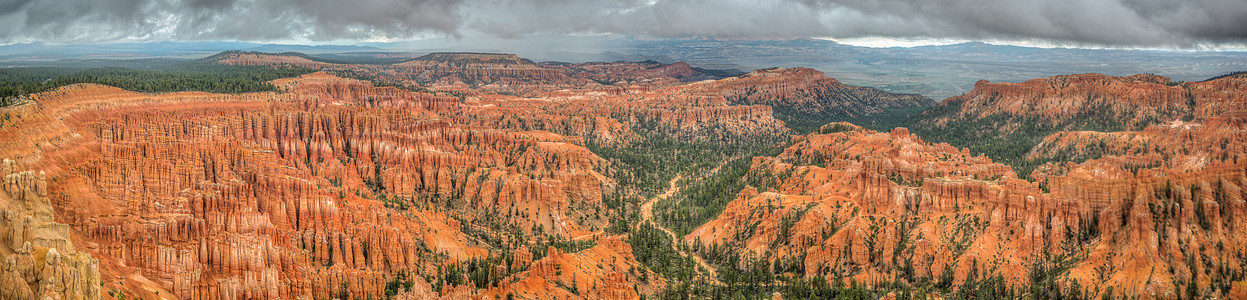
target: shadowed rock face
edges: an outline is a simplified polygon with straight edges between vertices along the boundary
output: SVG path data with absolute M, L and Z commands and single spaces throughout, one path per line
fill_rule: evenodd
M 1028 287 L 1035 263 L 1053 265 L 1054 257 L 1063 257 L 1071 282 L 1061 283 L 1062 288 L 1080 287 L 1097 297 L 1111 287 L 1116 295 L 1173 298 L 1192 284 L 1199 294 L 1232 297 L 1243 294 L 1240 273 L 1244 266 L 1238 258 L 1247 246 L 1245 239 L 1247 164 L 1243 146 L 1247 140 L 1246 78 L 1228 78 L 1169 86 L 1164 78 L 1142 75 L 1120 78 L 1097 75 L 1077 75 L 1027 81 L 1019 84 L 979 84 L 974 92 L 947 100 L 961 102 L 962 119 L 997 113 L 1060 121 L 1068 110 L 1081 109 L 1088 94 L 1105 107 L 1121 110 L 1119 119 L 1128 127 L 1141 126 L 1139 131 L 1107 132 L 1080 131 L 1052 133 L 1030 152 L 1030 158 L 1081 157 L 1085 163 L 1052 162 L 1035 169 L 1035 182 L 1020 181 L 1008 167 L 944 144 L 928 144 L 901 127 L 889 133 L 872 132 L 847 123 L 826 125 L 818 134 L 807 135 L 776 157 L 757 157 L 744 181 L 765 183 L 763 187 L 744 189 L 722 214 L 684 238 L 692 242 L 736 249 L 776 261 L 800 263 L 805 276 L 841 276 L 861 282 L 939 280 L 949 275 L 959 285 L 968 279 L 1001 275 L 1010 286 Z M 1167 124 L 1156 124 L 1151 118 L 1175 118 Z M 1193 111 L 1195 121 L 1175 120 Z

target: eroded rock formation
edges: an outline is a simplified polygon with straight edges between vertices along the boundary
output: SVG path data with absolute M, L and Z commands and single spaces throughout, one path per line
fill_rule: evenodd
M 272 82 L 281 92 L 227 95 L 192 92 L 147 94 L 82 83 L 31 96 L 30 103 L 0 109 L 0 157 L 3 161 L 0 298 L 92 299 L 118 293 L 145 298 L 221 299 L 382 298 L 410 299 L 507 297 L 632 299 L 661 290 L 668 282 L 636 261 L 626 235 L 607 235 L 612 220 L 603 199 L 619 189 L 613 165 L 587 147 L 625 147 L 649 136 L 704 143 L 788 135 L 792 132 L 775 115 L 862 116 L 888 109 L 931 105 L 930 99 L 844 85 L 811 69 L 767 69 L 725 79 L 684 64 L 633 63 L 539 64 L 508 54 L 436 53 L 394 65 L 331 64 L 306 57 L 237 52 L 214 57 L 226 65 L 291 65 L 365 77 L 400 86 L 389 87 L 319 72 Z M 1029 151 L 1029 160 L 1053 160 L 1022 179 L 1010 167 L 946 144 L 930 143 L 902 128 L 881 133 L 835 122 L 796 139 L 778 156 L 753 158 L 746 183 L 722 214 L 683 238 L 701 249 L 730 249 L 768 261 L 773 273 L 809 278 L 842 278 L 871 285 L 886 281 L 947 282 L 951 287 L 994 277 L 1017 289 L 1030 283 L 1037 264 L 1062 263 L 1062 289 L 1168 298 L 1189 287 L 1202 294 L 1233 298 L 1243 294 L 1244 209 L 1247 79 L 1232 77 L 1197 83 L 1175 83 L 1158 76 L 1069 75 L 1012 84 L 979 83 L 973 92 L 949 100 L 943 109 L 957 108 L 934 125 L 1004 116 L 1062 127 L 1089 115 L 1108 116 L 1130 131 L 1058 131 Z M 555 240 L 592 245 L 566 252 L 543 243 Z M 1007 132 L 1021 123 L 1000 122 L 995 130 Z M 472 275 L 456 271 L 473 264 Z
M 0 256 L 4 256 L 4 263 L 0 271 L 0 298 L 9 299 L 97 299 L 101 298 L 100 285 L 99 261 L 80 248 L 83 243 L 74 244 L 71 226 L 53 221 L 53 207 L 48 198 L 48 179 L 46 173 L 29 170 L 21 170 L 14 161 L 5 159 L 0 164 L 0 210 L 3 214 L 0 218 Z M 94 243 L 87 242 L 88 247 L 96 247 Z
M 845 85 L 834 79 L 826 76 L 821 72 L 807 68 L 774 68 L 758 70 L 744 75 L 706 83 L 698 87 L 721 94 L 733 103 L 769 105 L 790 114 L 811 114 L 821 116 L 862 116 L 881 112 L 885 109 L 920 106 L 933 106 L 935 102 L 920 95 L 893 94 L 872 88 Z
M 1247 157 L 1243 157 L 1243 140 L 1247 138 L 1246 111 L 1242 110 L 1245 78 L 1232 77 L 1203 82 L 1172 85 L 1165 78 L 1142 75 L 1120 78 L 1097 75 L 1074 75 L 1010 84 L 979 84 L 974 92 L 948 100 L 983 109 L 966 112 L 971 119 L 993 114 L 1016 114 L 1059 123 L 1093 106 L 1120 112 L 1119 118 L 1127 127 L 1144 126 L 1142 130 L 1119 132 L 1074 131 L 1053 133 L 1031 151 L 1028 158 L 1057 160 L 1035 169 L 1032 182 L 1019 179 L 1009 167 L 944 144 L 928 144 L 901 127 L 885 134 L 842 123 L 830 124 L 801 139 L 778 156 L 755 158 L 746 180 L 759 185 L 742 190 L 721 215 L 684 238 L 709 248 L 738 250 L 801 272 L 807 277 L 848 278 L 862 283 L 951 281 L 953 287 L 975 280 L 1000 277 L 1009 286 L 1022 288 L 1034 283 L 1036 269 L 1068 268 L 1068 272 L 1054 273 L 1061 288 L 1099 296 L 1108 294 L 1168 298 L 1191 294 L 1227 297 L 1240 293 L 1244 265 L 1240 259 L 1247 243 L 1241 239 L 1247 195 L 1241 187 L 1247 183 Z
M 577 235 L 602 222 L 583 218 L 584 211 L 600 206 L 602 189 L 613 184 L 599 173 L 602 161 L 571 138 L 547 132 L 514 132 L 456 125 L 437 114 L 459 106 L 457 99 L 374 86 L 318 73 L 274 82 L 286 92 L 234 95 L 197 93 L 141 94 L 98 85 L 74 85 L 34 96 L 36 104 L 15 107 L 9 112 L 29 116 L 5 127 L 3 155 L 50 172 L 55 180 L 43 186 L 42 180 L 10 184 L 17 200 L 46 195 L 53 205 L 9 213 L 20 226 L 52 226 L 63 237 L 74 236 L 93 247 L 84 250 L 67 247 L 69 240 L 35 237 L 35 253 L 56 247 L 62 262 L 76 268 L 86 263 L 69 257 L 85 252 L 96 258 L 107 289 L 142 295 L 163 295 L 181 298 L 325 298 L 347 295 L 354 298 L 383 294 L 389 275 L 399 270 L 429 274 L 442 260 L 484 257 L 489 246 L 465 235 L 467 224 L 446 214 L 445 210 L 491 212 L 522 229 L 521 238 L 531 229 L 554 235 Z M 63 294 L 74 293 L 79 284 L 72 282 L 47 287 Z M 33 176 L 28 172 L 9 175 L 10 181 Z M 32 293 L 46 293 L 33 280 Z M 66 268 L 51 263 L 45 273 Z M 51 225 L 53 211 L 60 226 Z
M 983 80 L 976 83 L 973 90 L 963 95 L 949 98 L 941 103 L 939 108 L 923 113 L 927 118 L 919 125 L 943 128 L 958 123 L 981 124 L 995 131 L 1009 133 L 1027 126 L 1043 128 L 1051 127 L 1057 130 L 1084 128 L 1103 131 L 1138 130 L 1147 126 L 1183 119 L 1187 121 L 1214 116 L 1247 108 L 1247 102 L 1242 93 L 1243 79 L 1231 77 L 1208 81 L 1187 83 L 1172 82 L 1169 78 L 1152 75 L 1139 75 L 1116 77 L 1099 74 L 1076 74 L 1034 79 L 1018 83 L 993 83 Z

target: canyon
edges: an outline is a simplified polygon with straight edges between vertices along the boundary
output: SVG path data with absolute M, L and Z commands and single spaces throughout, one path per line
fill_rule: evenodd
M 846 289 L 868 289 L 884 295 L 955 297 L 982 291 L 1019 296 L 1024 292 L 1093 297 L 1175 298 L 1196 295 L 1225 298 L 1247 297 L 1243 234 L 1247 213 L 1247 76 L 1231 76 L 1199 82 L 1174 82 L 1162 76 L 1066 75 L 1014 83 L 979 82 L 970 92 L 937 103 L 925 97 L 846 85 L 810 68 L 773 68 L 740 73 L 649 61 L 584 63 L 534 62 L 512 54 L 433 53 L 392 64 L 334 62 L 303 55 L 230 51 L 203 59 L 222 66 L 310 69 L 305 75 L 270 81 L 276 91 L 226 94 L 200 92 L 140 93 L 98 84 L 73 84 L 30 95 L 24 103 L 0 108 L 0 208 L 4 209 L 0 225 L 0 299 L 92 299 L 122 297 L 149 299 L 422 299 L 553 298 L 632 299 L 680 295 L 683 289 L 706 288 L 719 297 L 740 288 L 799 299 L 789 282 L 806 281 Z M 839 119 L 887 115 L 890 110 L 930 108 L 905 126 L 877 132 Z M 976 139 L 1029 134 L 1007 157 L 932 132 L 942 129 Z M 682 210 L 720 210 L 704 220 L 670 217 Z M 709 194 L 695 188 L 712 178 L 729 183 Z M 659 177 L 657 191 L 636 186 L 646 174 Z M 679 162 L 664 174 L 647 174 L 664 162 Z M 745 272 L 765 272 L 767 279 L 742 280 Z M 661 247 L 652 246 L 647 228 L 657 229 Z
M 799 138 L 775 157 L 754 157 L 742 181 L 749 182 L 718 216 L 683 237 L 708 256 L 749 253 L 777 266 L 772 272 L 794 272 L 804 277 L 837 278 L 870 285 L 929 283 L 946 287 L 989 289 L 998 294 L 1011 287 L 1037 294 L 1035 286 L 1056 281 L 1060 288 L 1087 297 L 1177 298 L 1204 295 L 1237 299 L 1245 294 L 1242 233 L 1247 162 L 1242 156 L 1247 79 L 1239 76 L 1176 85 L 1159 76 L 1141 75 L 1122 78 L 1091 74 L 1031 80 L 1016 84 L 979 83 L 971 93 L 946 100 L 931 111 L 961 108 L 954 118 L 937 118 L 934 125 L 967 122 L 993 114 L 1009 115 L 982 132 L 1001 134 L 1017 128 L 1018 121 L 1059 123 L 1082 120 L 1068 114 L 1085 112 L 1118 117 L 1111 122 L 1135 131 L 1061 131 L 1045 137 L 1026 157 L 1048 161 L 1031 173 L 1032 181 L 1021 180 L 1011 167 L 948 145 L 927 142 L 902 127 L 880 133 L 846 123 L 832 123 Z M 1107 110 L 1099 112 L 1082 107 L 1093 105 Z

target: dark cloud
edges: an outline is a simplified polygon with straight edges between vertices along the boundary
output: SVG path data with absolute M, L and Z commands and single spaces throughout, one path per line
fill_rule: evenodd
M 1242 42 L 1247 39 L 1247 3 L 1242 0 L 1206 0 L 1184 1 L 1156 0 L 1036 0 L 1014 1 L 942 0 L 889 0 L 871 1 L 849 0 L 803 0 L 805 4 L 823 11 L 847 11 L 878 18 L 889 17 L 900 22 L 894 28 L 895 32 L 876 32 L 866 29 L 838 30 L 852 25 L 830 20 L 833 33 L 841 35 L 929 36 L 971 38 L 1018 39 L 1038 39 L 1061 43 L 1148 46 L 1173 46 L 1186 47 L 1209 43 Z
M 510 1 L 490 1 L 474 12 L 484 12 L 468 19 L 468 28 L 504 37 L 543 33 L 615 33 L 661 37 L 765 38 L 808 37 L 854 38 L 863 37 L 935 38 L 1042 41 L 1055 44 L 1162 47 L 1194 47 L 1247 41 L 1247 1 L 1241 0 L 1032 0 L 1010 1 L 978 0 L 793 0 L 789 1 L 717 0 L 604 1 L 605 5 L 594 5 L 579 1 L 547 1 L 530 2 Z
M 537 35 L 614 34 L 666 38 L 706 37 L 715 38 L 765 39 L 804 37 L 854 38 L 865 37 L 933 38 L 1041 41 L 1056 44 L 1161 47 L 1201 47 L 1247 43 L 1247 3 L 1242 0 L 1023 0 L 1019 1 L 955 0 L 537 0 L 304 0 L 61 0 L 0 0 L 0 42 L 44 41 L 57 42 L 100 42 L 136 40 L 183 40 L 306 41 L 388 39 L 398 40 L 430 36 L 516 38 Z
M 274 0 L 48 0 L 30 1 L 0 0 L 0 41 L 101 42 L 135 40 L 243 40 L 247 41 L 365 39 L 394 36 L 410 36 L 425 34 L 457 36 L 461 21 L 460 0 L 353 0 L 349 1 L 327 0 Z
M 819 12 L 798 3 L 779 1 L 733 0 L 588 1 L 560 0 L 528 1 L 484 0 L 474 2 L 465 28 L 502 37 L 524 36 L 534 34 L 622 34 L 655 37 L 697 37 L 765 39 L 821 36 L 829 32 L 819 19 Z

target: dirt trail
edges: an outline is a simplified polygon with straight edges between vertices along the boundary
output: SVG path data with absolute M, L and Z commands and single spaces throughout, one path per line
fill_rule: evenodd
M 642 219 L 638 222 L 638 226 L 642 223 L 647 222 L 663 232 L 673 240 L 672 249 L 677 251 L 682 255 L 690 257 L 702 268 L 709 274 L 702 274 L 699 270 L 699 274 L 712 284 L 723 285 L 718 279 L 717 270 L 709 264 L 699 255 L 695 253 L 686 252 L 678 246 L 684 240 L 671 231 L 656 222 L 652 221 L 653 215 L 653 206 L 657 201 L 668 198 L 678 190 L 676 183 L 683 177 L 678 175 L 670 181 L 668 189 L 663 193 L 651 198 L 641 206 L 641 211 Z

